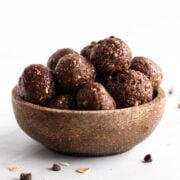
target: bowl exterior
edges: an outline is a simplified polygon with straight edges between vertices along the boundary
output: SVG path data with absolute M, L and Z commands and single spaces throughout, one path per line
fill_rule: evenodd
M 16 120 L 23 131 L 37 141 L 48 147 L 58 152 L 79 155 L 94 156 L 121 153 L 130 149 L 150 135 L 160 120 L 164 111 L 165 101 L 165 96 L 163 90 L 159 89 L 158 95 L 152 102 L 139 106 L 125 109 L 100 111 L 83 111 L 63 110 L 59 110 L 43 107 L 26 102 L 19 97 L 17 93 L 17 88 L 14 88 L 12 92 L 12 103 Z

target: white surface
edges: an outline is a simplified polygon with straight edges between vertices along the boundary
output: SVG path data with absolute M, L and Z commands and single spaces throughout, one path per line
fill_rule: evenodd
M 50 180 L 67 179 L 95 179 L 99 180 L 118 179 L 129 180 L 134 179 L 145 180 L 160 179 L 167 180 L 171 179 L 175 180 L 180 178 L 179 167 L 180 137 L 180 110 L 177 109 L 177 105 L 180 101 L 180 92 L 179 79 L 180 75 L 179 68 L 180 52 L 179 54 L 180 30 L 180 23 L 179 19 L 180 15 L 178 0 L 160 1 L 154 0 L 148 1 L 140 0 L 132 1 L 128 0 L 124 1 L 116 0 L 103 1 L 91 0 L 86 1 L 82 0 L 50 1 L 41 0 L 37 1 L 11 0 L 4 1 L 0 0 L 0 100 L 0 180 L 17 180 L 19 173 L 8 172 L 7 168 L 12 164 L 20 164 L 23 168 L 23 172 L 32 172 L 33 176 L 33 180 L 42 180 L 46 178 Z M 11 90 L 16 83 L 24 67 L 32 63 L 45 63 L 52 52 L 59 48 L 66 47 L 72 47 L 78 51 L 85 45 L 92 41 L 106 37 L 112 35 L 120 37 L 128 43 L 132 50 L 134 55 L 144 55 L 150 57 L 160 65 L 164 72 L 165 76 L 162 87 L 167 91 L 170 87 L 175 87 L 175 93 L 167 99 L 167 107 L 161 122 L 155 132 L 145 141 L 130 151 L 124 154 L 112 156 L 95 158 L 81 158 L 65 156 L 52 152 L 48 150 L 25 135 L 17 125 L 12 111 L 11 102 Z M 54 163 L 62 162 L 63 161 L 70 163 L 71 167 L 63 167 L 62 171 L 58 172 L 53 172 L 47 169 Z M 89 167 L 92 169 L 90 173 L 84 175 L 74 172 L 75 169 L 82 166 Z M 153 162 L 149 164 L 143 164 L 141 161 L 146 153 L 151 153 L 153 157 Z

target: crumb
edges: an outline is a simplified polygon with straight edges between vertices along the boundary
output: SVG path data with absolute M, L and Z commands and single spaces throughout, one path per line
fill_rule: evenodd
M 12 165 L 8 168 L 10 170 L 8 171 L 14 172 L 18 172 L 22 170 L 22 168 L 18 165 L 14 165 L 16 164 Z
M 86 168 L 82 167 L 75 170 L 75 171 L 79 173 L 88 173 L 90 170 L 90 168 Z
M 30 173 L 24 174 L 26 173 L 21 173 L 20 176 L 20 180 L 32 180 L 32 174 Z
M 147 163 L 152 162 L 152 159 L 151 154 L 148 154 L 144 156 L 144 161 L 142 162 Z
M 173 94 L 173 90 L 172 89 L 168 91 L 168 94 L 171 95 Z
M 57 164 L 53 164 L 52 168 L 50 169 L 53 171 L 60 171 L 61 169 L 61 167 Z
M 70 164 L 65 162 L 60 162 L 59 164 L 63 166 L 70 166 Z

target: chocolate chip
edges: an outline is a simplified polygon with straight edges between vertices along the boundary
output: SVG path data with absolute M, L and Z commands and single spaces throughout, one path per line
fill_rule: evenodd
M 147 154 L 146 156 L 145 154 L 144 161 L 142 162 L 147 163 L 152 162 L 152 158 L 150 154 Z
M 57 164 L 53 164 L 52 169 L 52 171 L 60 171 L 61 169 L 61 167 Z
M 173 90 L 169 90 L 168 93 L 170 95 L 172 95 L 173 94 Z
M 110 38 L 115 38 L 115 36 L 110 36 Z
M 32 174 L 30 173 L 25 174 L 27 173 L 21 173 L 20 176 L 20 180 L 32 180 Z
M 97 43 L 94 41 L 91 42 L 92 46 L 93 45 Z
M 97 43 L 99 44 L 103 42 L 103 40 L 99 40 Z

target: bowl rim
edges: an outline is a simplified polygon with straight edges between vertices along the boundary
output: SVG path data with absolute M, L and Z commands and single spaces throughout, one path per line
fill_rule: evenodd
M 57 113 L 66 113 L 83 114 L 87 114 L 102 113 L 106 113 L 120 112 L 128 110 L 135 110 L 137 107 L 144 108 L 148 106 L 156 103 L 160 101 L 160 100 L 165 98 L 165 94 L 162 88 L 159 88 L 157 92 L 158 92 L 156 97 L 151 101 L 147 103 L 137 106 L 130 107 L 118 109 L 110 110 L 74 110 L 60 109 L 52 108 L 35 104 L 34 104 L 30 102 L 26 101 L 19 96 L 17 92 L 17 84 L 12 90 L 12 100 L 18 101 L 20 103 L 30 107 L 33 108 L 44 111 L 52 112 Z

